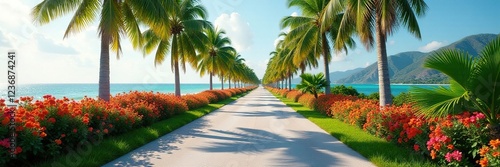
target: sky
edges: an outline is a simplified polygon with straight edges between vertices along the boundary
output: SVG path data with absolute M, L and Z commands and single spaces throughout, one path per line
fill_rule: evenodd
M 0 68 L 6 69 L 7 63 L 7 52 L 15 51 L 18 59 L 16 66 L 19 84 L 41 83 L 98 83 L 100 43 L 97 32 L 97 24 L 93 24 L 79 33 L 63 38 L 66 28 L 73 14 L 69 12 L 66 16 L 53 20 L 50 24 L 40 25 L 33 24 L 30 14 L 31 9 L 42 1 L 28 0 L 0 0 L 0 51 L 6 56 L 0 56 Z M 200 0 L 208 12 L 208 20 L 218 27 L 224 29 L 231 40 L 233 45 L 246 61 L 247 65 L 253 69 L 260 78 L 264 75 L 270 52 L 274 50 L 278 35 L 282 30 L 279 23 L 283 17 L 291 15 L 300 15 L 300 10 L 288 7 L 285 0 Z M 426 15 L 418 19 L 423 39 L 417 39 L 401 27 L 392 36 L 387 39 L 387 48 L 388 56 L 407 51 L 416 51 L 429 52 L 452 43 L 467 36 L 484 33 L 500 34 L 500 1 L 496 0 L 469 1 L 464 0 L 441 0 L 437 1 L 426 1 L 428 8 Z M 174 78 L 169 59 L 159 66 L 154 67 L 154 55 L 143 55 L 141 51 L 133 49 L 128 39 L 124 39 L 122 44 L 123 54 L 118 60 L 114 54 L 110 55 L 111 83 L 174 83 Z M 376 62 L 376 50 L 367 51 L 355 36 L 357 47 L 346 54 L 335 55 L 330 63 L 330 72 L 337 71 L 343 71 L 367 66 Z M 182 83 L 208 83 L 208 76 L 201 77 L 195 70 L 188 67 L 186 73 L 181 73 L 180 78 Z M 313 73 L 322 72 L 323 66 L 308 71 Z M 6 78 L 7 72 L 0 72 L 0 78 Z

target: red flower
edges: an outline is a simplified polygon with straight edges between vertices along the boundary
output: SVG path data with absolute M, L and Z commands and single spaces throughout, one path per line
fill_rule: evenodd
M 44 132 L 43 131 L 40 135 L 41 138 L 43 138 L 47 136 L 48 135 Z
M 61 145 L 62 143 L 63 142 L 59 139 L 57 139 L 53 141 L 58 145 Z
M 22 148 L 18 146 L 17 148 L 16 146 L 16 149 L 14 153 L 14 154 L 18 154 L 22 152 Z
M 414 148 L 415 151 L 419 151 L 420 149 L 419 145 L 417 144 L 415 144 L 413 148 Z
M 53 125 L 56 121 L 56 119 L 51 117 L 51 118 L 48 119 L 48 122 L 52 123 Z
M 94 131 L 93 130 L 93 127 L 89 127 L 88 130 L 90 132 Z
M 104 129 L 103 132 L 103 133 L 107 134 L 109 132 L 108 129 Z
M 73 133 L 77 133 L 79 131 L 76 129 L 77 128 L 73 129 Z

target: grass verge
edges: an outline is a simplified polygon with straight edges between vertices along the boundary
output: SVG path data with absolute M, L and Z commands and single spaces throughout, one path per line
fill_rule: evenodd
M 317 125 L 328 133 L 335 137 L 342 142 L 368 159 L 377 166 L 390 167 L 433 167 L 438 165 L 425 158 L 421 155 L 419 155 L 405 148 L 400 147 L 395 144 L 374 136 L 358 128 L 327 116 L 306 107 L 301 104 L 285 98 L 280 97 L 279 95 L 274 95 L 279 99 L 309 120 Z
M 188 111 L 165 120 L 153 124 L 147 127 L 143 127 L 120 135 L 103 139 L 100 141 L 90 141 L 82 145 L 82 147 L 75 150 L 69 150 L 68 154 L 51 160 L 46 161 L 36 166 L 48 167 L 63 166 L 83 166 L 87 167 L 94 166 L 100 166 L 105 164 L 130 152 L 131 151 L 144 145 L 189 123 L 225 105 L 230 103 L 247 94 L 246 92 L 244 94 L 232 97 L 223 101 L 200 108 Z

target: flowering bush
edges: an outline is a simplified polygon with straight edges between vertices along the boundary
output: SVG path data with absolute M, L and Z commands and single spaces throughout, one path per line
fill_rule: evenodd
M 300 92 L 302 91 L 295 90 L 291 90 L 293 91 L 289 91 L 286 95 L 286 98 L 295 101 L 293 102 L 298 102 L 298 99 L 305 93 Z
M 298 102 L 305 106 L 309 108 L 313 108 L 315 104 L 316 100 L 315 96 L 309 93 L 307 93 L 302 95 L 298 98 Z
M 199 107 L 207 106 L 209 103 L 209 99 L 206 97 L 202 95 L 198 94 L 193 94 L 195 95 L 184 95 L 183 94 L 182 99 L 185 100 L 187 104 L 189 109 L 191 110 L 192 109 L 201 108 Z
M 338 101 L 333 103 L 330 108 L 332 117 L 333 117 L 342 121 L 350 124 L 355 125 L 361 128 L 366 123 L 366 119 L 367 113 L 373 110 L 377 110 L 378 108 L 378 104 L 376 101 L 364 99 L 359 99 L 354 101 L 349 99 L 344 99 L 340 101 Z
M 358 98 L 354 96 L 339 95 L 335 94 L 329 94 L 327 95 L 320 95 L 317 99 L 315 104 L 314 107 L 315 110 L 320 112 L 329 116 L 331 116 L 331 111 L 330 109 L 333 103 L 338 101 L 349 100 L 355 100 Z
M 478 163 L 481 167 L 492 166 L 499 166 L 500 164 L 500 140 L 498 139 L 494 139 L 496 140 L 490 140 L 488 144 L 489 145 L 485 145 L 480 149 L 479 153 L 481 158 L 477 161 Z

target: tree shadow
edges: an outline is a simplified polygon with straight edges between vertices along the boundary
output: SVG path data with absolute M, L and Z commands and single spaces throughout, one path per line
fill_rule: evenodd
M 364 158 L 356 152 L 352 150 L 328 134 L 314 131 L 291 131 L 293 137 L 276 134 L 265 130 L 249 128 L 237 128 L 237 132 L 231 131 L 226 131 L 211 129 L 209 134 L 194 134 L 195 136 L 205 138 L 218 139 L 214 142 L 207 143 L 205 146 L 195 148 L 201 151 L 211 153 L 219 153 L 224 152 L 242 154 L 259 155 L 266 152 L 273 152 L 280 155 L 272 160 L 273 164 L 268 165 L 273 166 L 277 165 L 282 166 L 360 166 L 353 163 L 353 161 L 346 160 L 346 157 L 363 160 Z M 371 163 L 365 162 L 362 166 Z

